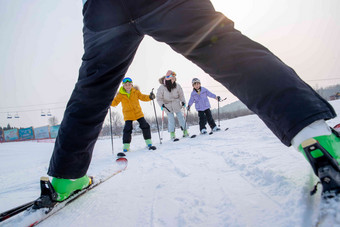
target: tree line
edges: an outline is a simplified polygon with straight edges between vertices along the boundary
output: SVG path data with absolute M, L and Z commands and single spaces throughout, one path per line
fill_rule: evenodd
M 104 124 L 100 136 L 110 136 L 112 129 L 112 134 L 119 137 L 123 135 L 124 121 L 122 115 L 119 113 L 111 111 L 111 124 L 110 121 L 110 117 Z M 219 115 L 217 111 L 211 111 L 217 125 L 219 119 L 220 121 L 234 118 L 253 114 L 253 112 L 248 109 L 242 109 L 234 111 L 226 112 L 220 112 Z M 146 121 L 150 124 L 151 130 L 153 132 L 157 132 L 159 127 L 160 132 L 162 129 L 162 117 L 157 115 L 157 121 L 154 115 L 153 117 L 145 117 Z M 189 127 L 193 125 L 199 125 L 199 118 L 197 112 L 193 113 L 185 111 L 186 119 L 186 123 Z M 141 134 L 142 132 L 137 121 L 133 121 L 133 134 Z M 168 127 L 167 126 L 167 122 L 168 122 L 166 114 L 164 114 L 163 125 L 163 130 L 167 131 Z M 179 123 L 176 117 L 176 128 L 179 128 Z M 109 127 L 112 123 L 112 128 Z M 158 122 L 158 127 L 156 126 Z

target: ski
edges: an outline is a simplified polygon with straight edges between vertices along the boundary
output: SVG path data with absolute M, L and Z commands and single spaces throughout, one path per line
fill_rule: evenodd
M 208 135 L 211 135 L 215 132 L 212 131 L 208 133 L 210 134 Z M 224 132 L 225 131 L 226 131 L 230 128 L 225 128 Z M 214 131 L 216 132 L 223 131 L 221 130 L 217 130 L 219 131 Z
M 86 188 L 73 194 L 65 200 L 60 202 L 55 201 L 56 195 L 48 177 L 41 177 L 40 181 L 41 189 L 41 195 L 38 199 L 1 213 L 1 217 L 0 222 L 5 222 L 5 224 L 19 226 L 34 226 L 40 223 L 53 215 L 62 209 L 66 206 L 97 186 L 106 181 L 125 170 L 127 168 L 128 160 L 123 156 L 121 157 L 117 155 L 117 159 L 116 161 L 118 168 L 114 170 L 114 172 L 101 179 L 97 180 L 93 180 L 93 183 Z
M 154 146 L 151 146 L 147 148 L 150 150 L 154 150 L 158 149 Z
M 118 162 L 123 160 L 123 158 L 126 158 L 126 153 L 129 153 L 139 151 L 144 149 L 142 149 L 134 150 L 130 150 L 130 148 L 128 151 L 120 152 L 117 154 L 117 160 Z M 153 146 L 149 146 L 145 148 L 145 149 L 150 150 L 156 150 L 157 148 L 158 147 L 151 145 Z
M 190 136 L 184 136 L 182 137 L 183 139 L 188 138 L 194 138 L 198 135 L 194 134 Z
M 32 206 L 34 204 L 35 200 L 32 201 L 27 203 L 11 209 L 0 214 L 0 222 L 1 222 L 20 213 L 24 211 L 28 208 Z
M 319 207 L 319 214 L 316 222 L 315 227 L 323 227 L 336 226 L 340 226 L 340 195 L 336 195 L 332 198 L 321 198 L 321 201 Z
M 117 155 L 116 163 L 119 165 L 123 166 L 124 168 L 126 168 L 127 162 L 128 162 L 126 156 L 124 152 L 119 152 Z M 124 166 L 125 165 L 125 167 Z

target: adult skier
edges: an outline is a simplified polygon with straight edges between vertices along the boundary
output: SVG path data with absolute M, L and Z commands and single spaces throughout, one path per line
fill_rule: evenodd
M 168 120 L 168 130 L 170 133 L 170 139 L 174 141 L 178 140 L 175 134 L 175 113 L 179 123 L 183 131 L 183 137 L 188 137 L 189 135 L 183 114 L 182 114 L 181 110 L 185 105 L 185 100 L 184 93 L 182 88 L 176 81 L 176 73 L 170 70 L 169 69 L 165 76 L 161 77 L 159 80 L 160 85 L 157 91 L 156 99 L 162 110 L 166 112 Z

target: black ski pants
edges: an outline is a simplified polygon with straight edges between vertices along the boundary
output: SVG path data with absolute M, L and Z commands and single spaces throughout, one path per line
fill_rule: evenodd
M 198 111 L 199 120 L 200 132 L 202 129 L 206 129 L 206 125 L 207 121 L 209 125 L 212 130 L 216 125 L 216 124 L 212 116 L 211 110 L 209 109 L 206 110 L 202 111 Z
M 109 107 L 119 85 L 134 57 L 140 43 L 146 34 L 158 41 L 168 44 L 173 50 L 187 58 L 223 85 L 238 98 L 251 110 L 259 116 L 269 128 L 285 145 L 289 146 L 293 137 L 304 127 L 319 119 L 330 119 L 337 115 L 329 103 L 322 98 L 308 85 L 298 77 L 294 70 L 285 64 L 265 47 L 250 39 L 234 28 L 234 23 L 222 14 L 215 11 L 210 1 L 206 0 L 178 0 L 158 1 L 162 3 L 155 8 L 144 11 L 143 4 L 138 4 L 140 10 L 143 14 L 138 13 L 138 9 L 129 10 L 124 3 L 132 1 L 112 0 L 88 0 L 84 7 L 84 53 L 78 79 L 65 111 L 50 163 L 48 174 L 55 177 L 68 178 L 78 178 L 85 175 L 91 161 L 93 149 Z M 136 4 L 145 0 L 134 0 Z
M 143 135 L 144 140 L 151 139 L 151 133 L 150 126 L 147 122 L 144 117 L 142 117 L 137 120 L 142 131 Z M 125 121 L 125 123 L 123 131 L 123 143 L 130 143 L 131 141 L 131 136 L 133 128 L 133 121 L 129 120 L 127 121 Z

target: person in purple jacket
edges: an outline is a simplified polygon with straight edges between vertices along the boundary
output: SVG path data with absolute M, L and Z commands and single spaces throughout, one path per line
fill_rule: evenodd
M 220 129 L 221 128 L 217 127 L 215 122 L 212 116 L 210 108 L 210 103 L 208 99 L 208 97 L 216 99 L 218 101 L 220 101 L 220 97 L 212 93 L 207 89 L 203 87 L 201 87 L 201 83 L 199 79 L 197 78 L 193 78 L 192 82 L 193 90 L 191 94 L 187 109 L 190 110 L 191 105 L 195 102 L 195 107 L 198 112 L 200 130 L 201 134 L 206 134 L 207 132 L 206 125 L 207 121 L 210 127 L 211 127 L 212 131 L 219 131 Z

